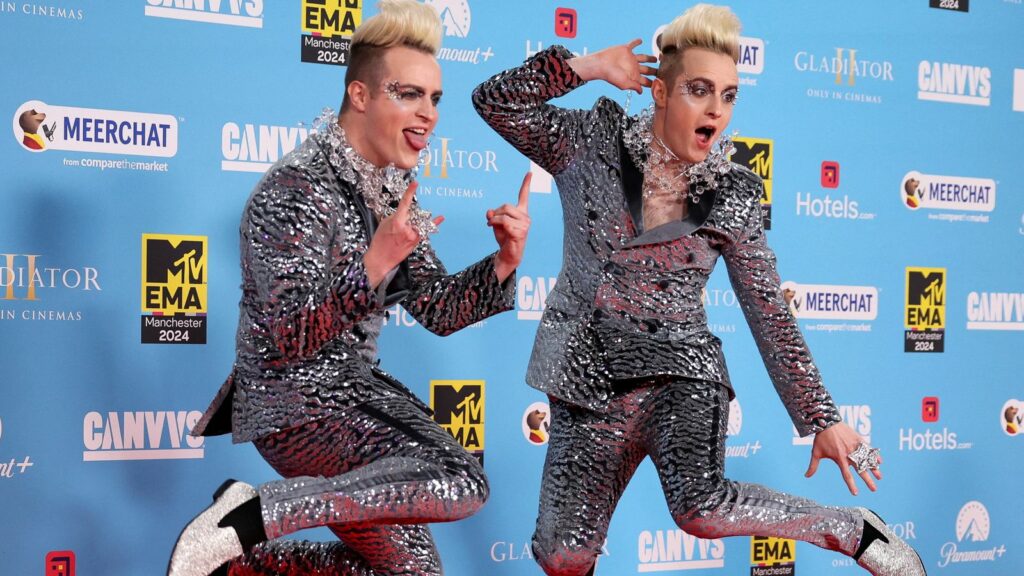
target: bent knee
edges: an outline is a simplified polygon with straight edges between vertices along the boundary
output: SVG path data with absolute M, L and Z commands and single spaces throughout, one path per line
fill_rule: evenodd
M 533 545 L 533 551 L 535 560 L 547 576 L 585 576 L 589 574 L 596 561 L 599 551 L 568 547 L 562 541 L 549 546 L 539 541 L 535 538 Z

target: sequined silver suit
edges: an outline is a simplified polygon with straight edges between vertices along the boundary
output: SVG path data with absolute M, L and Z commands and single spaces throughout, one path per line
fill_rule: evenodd
M 702 300 L 703 288 L 721 255 L 775 388 L 800 434 L 806 437 L 840 421 L 838 410 L 824 386 L 795 321 L 782 298 L 774 253 L 767 247 L 760 208 L 761 180 L 736 164 L 689 209 L 685 218 L 643 230 L 643 173 L 629 153 L 627 135 L 636 121 L 611 100 L 601 98 L 591 110 L 567 110 L 547 103 L 584 83 L 567 62 L 572 54 L 557 45 L 484 82 L 473 93 L 474 106 L 487 123 L 515 147 L 554 176 L 561 197 L 564 221 L 563 264 L 541 320 L 527 374 L 528 383 L 551 396 L 553 420 L 534 544 L 537 559 L 548 574 L 586 574 L 600 550 L 613 509 L 640 460 L 651 455 L 659 474 L 675 520 L 690 533 L 710 537 L 751 534 L 796 538 L 853 555 L 863 523 L 857 511 L 829 508 L 752 484 L 732 482 L 724 478 L 724 441 L 731 387 L 719 339 L 709 332 Z
M 270 540 L 233 565 L 232 573 L 304 574 L 319 562 L 324 574 L 436 574 L 441 570 L 429 531 L 419 523 L 459 519 L 475 512 L 487 497 L 487 485 L 481 466 L 430 418 L 430 411 L 406 387 L 377 368 L 376 342 L 388 307 L 398 302 L 428 329 L 443 336 L 513 306 L 515 279 L 498 282 L 490 255 L 455 275 L 448 275 L 426 239 L 374 290 L 369 283 L 362 260 L 379 220 L 368 209 L 361 191 L 374 175 L 353 167 L 349 148 L 333 117 L 294 151 L 270 168 L 256 187 L 245 208 L 241 224 L 242 289 L 234 369 L 193 433 L 209 435 L 231 432 L 235 442 L 254 441 L 261 454 L 286 479 L 259 486 L 265 533 L 272 539 L 312 526 L 329 526 L 345 543 L 326 546 Z

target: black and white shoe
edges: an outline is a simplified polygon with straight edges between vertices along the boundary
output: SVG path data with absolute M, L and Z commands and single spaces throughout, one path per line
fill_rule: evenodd
M 859 547 L 853 557 L 857 564 L 875 576 L 926 576 L 926 570 L 920 557 L 914 549 L 888 528 L 883 520 L 873 512 L 865 508 L 856 508 L 864 518 L 864 528 Z
M 254 527 L 239 530 L 237 521 L 227 516 L 238 517 L 241 510 L 245 510 L 256 506 L 255 518 L 246 523 L 256 522 L 255 532 L 263 533 L 262 521 L 258 512 L 258 494 L 253 486 L 236 480 L 226 480 L 213 495 L 213 503 L 189 522 L 178 537 L 169 562 L 167 576 L 227 576 L 228 563 L 241 555 L 261 540 L 249 536 Z

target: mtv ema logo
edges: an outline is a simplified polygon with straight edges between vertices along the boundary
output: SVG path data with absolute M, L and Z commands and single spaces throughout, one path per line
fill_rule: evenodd
M 956 520 L 956 534 L 957 542 L 948 542 L 941 546 L 939 567 L 945 567 L 951 564 L 975 562 L 994 562 L 1001 558 L 1006 552 L 1005 545 L 994 546 L 990 548 L 979 548 L 978 545 L 989 540 L 991 526 L 989 514 L 986 507 L 980 501 L 969 501 L 960 510 Z M 959 546 L 964 546 L 973 549 L 960 551 Z
M 142 234 L 142 298 L 141 343 L 205 344 L 207 329 L 207 266 L 208 258 L 207 237 L 158 234 Z
M 202 415 L 201 411 L 147 411 L 99 413 L 94 411 L 85 414 L 83 424 L 83 461 L 91 462 L 99 461 L 190 459 L 200 459 L 204 457 L 204 437 L 192 437 L 189 433 Z
M 780 538 L 753 536 L 751 540 L 751 576 L 794 576 L 795 572 L 796 550 L 796 544 L 794 540 Z
M 348 64 L 351 45 L 351 37 L 362 21 L 362 0 L 302 0 L 301 7 L 301 42 L 300 57 L 302 62 L 343 66 Z
M 733 140 L 735 145 L 735 152 L 730 156 L 730 160 L 746 167 L 762 178 L 764 184 L 761 202 L 763 213 L 763 226 L 768 231 L 771 227 L 773 167 L 773 139 L 738 137 Z
M 906 272 L 905 341 L 905 352 L 934 352 L 939 353 L 944 351 L 944 332 L 946 312 L 945 302 L 946 294 L 946 270 L 942 268 L 923 268 L 907 267 Z
M 637 571 L 642 573 L 657 572 L 673 572 L 683 570 L 697 570 L 724 567 L 725 547 L 722 539 L 703 539 L 689 534 L 679 528 L 667 530 L 643 531 L 638 536 L 638 560 Z
M 263 0 L 147 0 L 148 4 L 145 8 L 145 16 L 243 27 L 262 28 L 263 18 Z
M 434 420 L 454 437 L 465 449 L 476 457 L 483 464 L 484 454 L 485 380 L 430 380 L 430 406 L 434 411 Z
M 1010 399 L 1004 404 L 1000 413 L 1000 426 L 1005 433 L 1010 436 L 1016 436 L 1021 434 L 1024 423 L 1024 402 L 1016 399 Z

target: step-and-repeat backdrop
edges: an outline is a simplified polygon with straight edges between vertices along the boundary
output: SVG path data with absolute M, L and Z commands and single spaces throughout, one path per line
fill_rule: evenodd
M 340 105 L 349 36 L 377 7 L 362 0 L 118 0 L 0 0 L 0 51 L 5 59 L 0 108 L 12 121 L 0 153 L 0 575 L 161 575 L 175 536 L 227 476 L 256 483 L 276 477 L 251 446 L 188 435 L 232 365 L 239 282 L 237 225 L 245 199 L 265 169 L 301 142 L 321 108 Z M 806 480 L 809 443 L 796 435 L 768 380 L 724 270 L 717 270 L 704 297 L 713 331 L 723 339 L 738 394 L 729 423 L 727 474 L 832 503 L 873 507 L 919 551 L 932 574 L 1012 575 L 1024 570 L 1021 496 L 1024 396 L 1019 366 L 1024 343 L 1024 182 L 1017 151 L 1024 131 L 1024 6 L 1020 0 L 736 1 L 731 4 L 744 23 L 740 72 L 741 96 L 732 122 L 740 140 L 735 158 L 766 179 L 770 232 L 787 296 L 846 422 L 883 451 L 885 477 L 878 492 L 851 497 L 831 463 Z M 536 173 L 530 203 L 534 225 L 519 274 L 516 309 L 444 339 L 428 334 L 403 309 L 392 309 L 381 343 L 383 365 L 435 406 L 437 419 L 483 460 L 493 488 L 490 502 L 473 518 L 434 528 L 449 575 L 539 574 L 529 549 L 545 449 L 546 397 L 523 384 L 533 334 L 560 266 L 561 222 L 558 195 L 548 175 Z M 530 162 L 492 133 L 472 111 L 468 94 L 478 82 L 555 43 L 583 55 L 639 36 L 649 53 L 658 28 L 689 6 L 689 2 L 427 0 L 444 18 L 444 102 L 418 193 L 424 206 L 448 218 L 433 243 L 452 271 L 494 250 L 484 211 L 513 199 Z M 645 463 L 629 487 L 612 522 L 598 574 L 862 574 L 849 559 L 802 543 L 744 538 L 701 540 L 678 529 L 670 519 L 653 467 Z M 563 106 L 588 107 L 602 94 L 626 103 L 625 93 L 595 82 L 562 99 Z M 650 102 L 646 94 L 629 103 L 635 113 Z M 330 539 L 320 528 L 295 537 Z

